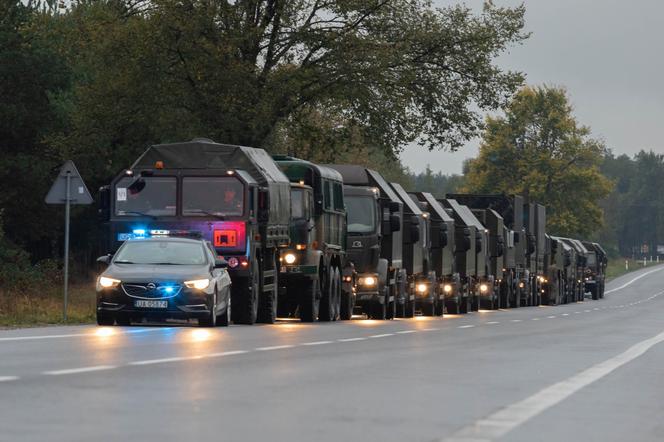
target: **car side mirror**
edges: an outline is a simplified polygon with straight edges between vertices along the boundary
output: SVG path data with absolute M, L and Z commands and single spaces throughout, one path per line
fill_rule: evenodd
M 111 261 L 112 255 L 108 254 L 107 255 L 101 256 L 96 259 L 97 262 L 109 265 Z
M 216 258 L 215 261 L 214 267 L 215 269 L 226 268 L 228 267 L 228 262 L 223 258 Z

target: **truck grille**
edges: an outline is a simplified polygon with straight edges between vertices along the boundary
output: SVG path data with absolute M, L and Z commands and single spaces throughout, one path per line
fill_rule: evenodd
M 125 294 L 131 297 L 147 299 L 162 299 L 171 298 L 177 296 L 181 290 L 182 286 L 174 284 L 165 284 L 161 285 L 156 283 L 122 283 L 122 288 Z

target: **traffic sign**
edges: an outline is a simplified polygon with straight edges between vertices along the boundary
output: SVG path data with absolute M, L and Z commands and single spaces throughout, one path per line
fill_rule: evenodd
M 69 160 L 62 167 L 59 174 L 48 193 L 45 199 L 46 204 L 64 204 L 68 201 L 72 204 L 87 205 L 93 203 L 93 199 L 88 190 L 73 161 Z
M 68 286 L 69 254 L 70 206 L 72 204 L 86 205 L 91 204 L 93 200 L 83 180 L 73 162 L 69 159 L 62 167 L 59 174 L 48 193 L 45 199 L 46 204 L 65 204 L 65 230 L 64 259 L 64 289 L 63 320 L 67 321 Z

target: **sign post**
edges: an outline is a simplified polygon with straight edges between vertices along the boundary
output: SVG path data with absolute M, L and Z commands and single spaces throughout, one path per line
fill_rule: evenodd
M 70 226 L 70 208 L 71 204 L 87 205 L 92 203 L 93 200 L 78 171 L 72 161 L 67 161 L 62 167 L 59 174 L 48 193 L 45 199 L 46 204 L 65 204 L 65 227 L 64 250 L 64 279 L 63 320 L 67 322 L 68 292 L 69 266 L 69 248 Z M 72 196 L 72 188 L 75 190 Z

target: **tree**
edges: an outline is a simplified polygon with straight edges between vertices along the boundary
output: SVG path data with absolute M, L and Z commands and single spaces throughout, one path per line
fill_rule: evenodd
M 471 192 L 497 192 L 521 194 L 528 200 L 542 203 L 547 206 L 548 227 L 552 233 L 563 235 L 586 236 L 603 226 L 603 215 L 599 202 L 608 195 L 612 188 L 612 183 L 598 170 L 606 150 L 601 142 L 590 137 L 590 129 L 579 124 L 572 114 L 572 109 L 565 91 L 559 88 L 544 87 L 526 87 L 519 91 L 506 109 L 504 116 L 488 117 L 482 139 L 479 156 L 468 164 L 465 190 Z

